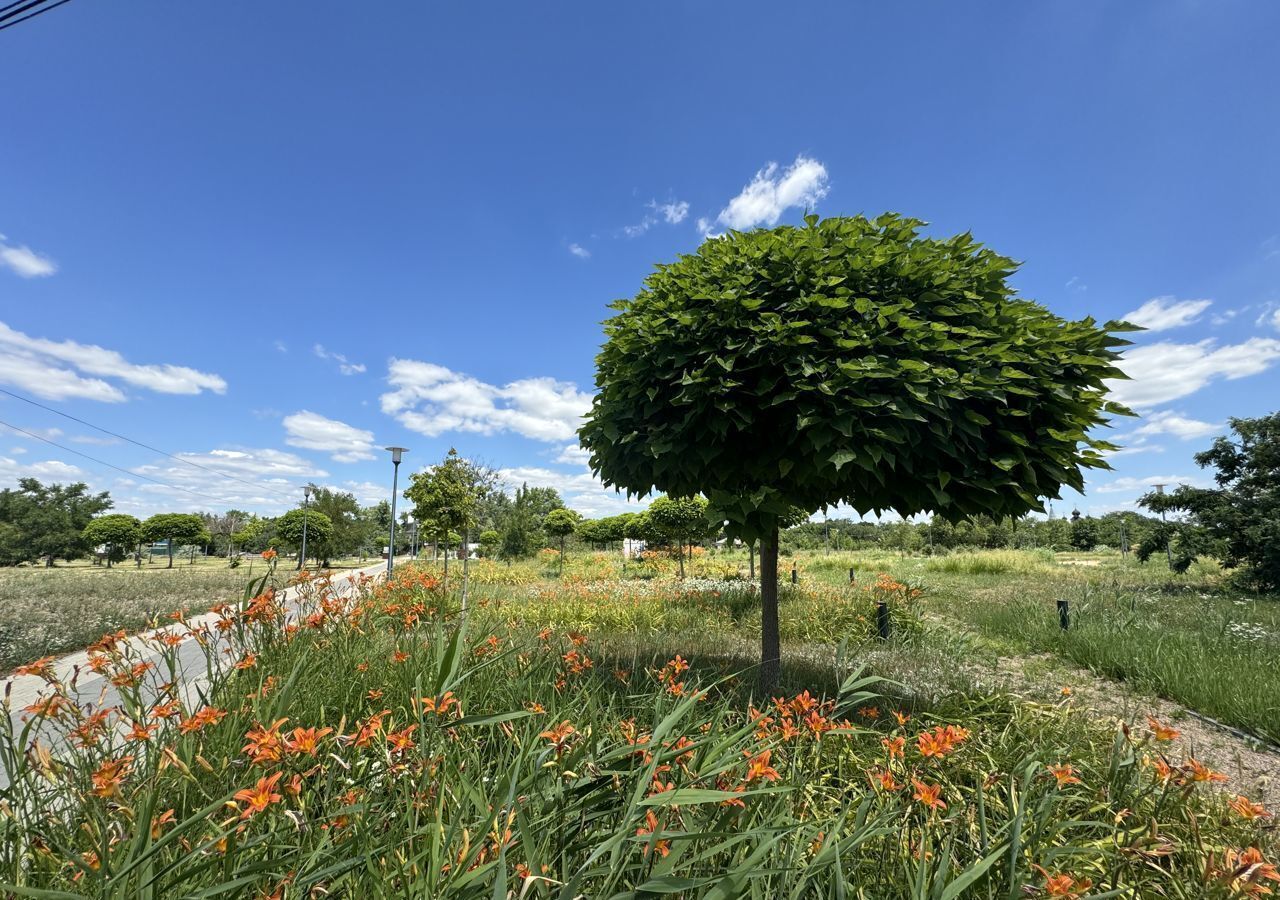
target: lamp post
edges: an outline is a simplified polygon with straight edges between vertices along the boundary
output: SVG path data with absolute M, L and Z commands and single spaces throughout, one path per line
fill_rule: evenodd
M 1161 512 L 1161 516 L 1165 539 L 1167 564 L 1172 572 L 1171 544 L 1170 536 L 1167 530 L 1167 523 L 1166 512 L 1162 505 Z M 1164 494 L 1165 483 L 1154 483 L 1157 494 L 1162 495 Z
M 387 570 L 388 578 L 392 574 L 394 563 L 396 519 L 396 505 L 398 489 L 398 469 L 404 452 L 408 452 L 406 448 L 392 446 L 384 448 L 392 454 L 393 468 L 393 487 L 391 501 L 390 532 L 390 540 L 388 549 Z
M 307 539 L 307 514 L 312 488 L 310 484 L 303 487 L 304 499 L 304 514 L 302 536 L 301 549 L 297 569 L 301 570 L 305 562 L 306 557 Z

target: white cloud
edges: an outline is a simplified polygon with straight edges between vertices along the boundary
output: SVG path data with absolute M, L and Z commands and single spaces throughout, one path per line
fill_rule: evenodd
M 1083 283 L 1080 278 L 1080 276 L 1074 276 L 1065 284 L 1064 288 L 1069 290 L 1073 289 L 1079 292 L 1083 292 L 1088 290 L 1088 285 Z
M 118 402 L 126 399 L 123 391 L 103 378 L 116 378 L 128 384 L 161 393 L 191 395 L 207 390 L 220 394 L 226 391 L 226 382 L 219 376 L 182 366 L 168 365 L 137 365 L 128 362 L 120 353 L 94 345 L 85 345 L 69 340 L 60 342 L 29 336 L 0 322 L 0 382 L 11 384 L 44 398 L 58 400 L 74 397 L 109 402 Z
M 589 250 L 576 243 L 571 243 L 568 248 L 569 252 L 574 256 L 585 259 L 590 258 L 591 254 Z
M 653 204 L 654 208 L 660 213 L 668 224 L 678 224 L 684 221 L 688 214 L 690 205 L 687 201 L 671 201 L 664 204 Z
M 1277 330 L 1280 330 L 1280 307 L 1271 314 L 1271 326 Z
M 633 238 L 641 236 L 661 221 L 674 225 L 683 222 L 688 215 L 690 205 L 687 201 L 673 200 L 660 204 L 655 200 L 649 200 L 647 206 L 652 212 L 646 214 L 637 224 L 623 226 L 622 233 L 629 238 Z
M 629 511 L 638 511 L 648 506 L 648 501 L 628 500 L 626 496 L 605 488 L 589 471 L 569 474 L 540 467 L 525 466 L 500 469 L 498 473 L 509 493 L 526 484 L 531 487 L 550 487 L 558 491 L 567 506 L 588 517 L 599 517 Z
M 571 444 L 564 447 L 555 458 L 555 462 L 568 465 L 578 465 L 585 466 L 589 461 L 590 455 L 589 451 L 577 444 Z
M 79 444 L 99 446 L 113 446 L 121 443 L 120 439 L 113 437 L 105 436 L 83 435 L 75 435 L 70 438 L 70 442 Z
M 1102 494 L 1135 491 L 1145 491 L 1152 488 L 1157 484 L 1167 484 L 1167 490 L 1171 490 L 1180 485 L 1205 486 L 1209 483 L 1203 478 L 1198 476 L 1154 475 L 1143 478 L 1131 477 L 1122 477 L 1094 488 L 1095 493 Z
M 287 353 L 288 349 L 287 345 L 281 340 L 275 340 L 274 343 L 274 347 L 278 352 L 283 353 Z
M 345 356 L 328 350 L 318 343 L 313 346 L 313 351 L 316 356 L 324 360 L 329 360 L 338 363 L 338 367 L 341 374 L 346 375 L 360 374 L 366 372 L 366 366 L 362 364 L 349 362 Z
M 1170 434 L 1183 440 L 1187 440 L 1205 436 L 1224 430 L 1224 425 L 1205 422 L 1190 418 L 1178 412 L 1167 410 L 1161 410 L 1144 417 L 1144 423 L 1133 432 L 1137 435 L 1147 435 Z
M 716 217 L 718 222 L 731 229 L 744 230 L 763 225 L 774 226 L 786 210 L 795 207 L 812 207 L 828 193 L 828 172 L 823 164 L 811 158 L 798 156 L 793 164 L 781 172 L 777 163 L 769 162 Z M 704 233 L 709 232 L 710 224 L 701 219 L 699 224 Z
M 143 515 L 165 511 L 236 507 L 273 516 L 302 503 L 302 484 L 327 478 L 329 473 L 296 454 L 271 448 L 221 448 L 206 452 L 185 452 L 176 454 L 179 458 L 237 478 L 242 481 L 220 478 L 209 472 L 167 460 L 133 467 L 136 474 L 166 482 L 170 486 L 119 479 L 111 490 L 118 510 Z M 204 496 L 196 496 L 186 491 L 193 491 Z
M 1180 300 L 1166 295 L 1149 300 L 1141 306 L 1124 315 L 1123 319 L 1152 331 L 1161 331 L 1184 326 L 1197 321 L 1201 314 L 1213 303 L 1209 299 Z
M 7 243 L 4 235 L 0 234 L 0 268 L 8 268 L 20 277 L 27 278 L 44 277 L 54 274 L 57 270 L 56 264 L 49 258 L 42 256 L 24 245 L 14 246 Z
M 372 432 L 358 428 L 337 420 L 330 419 L 314 412 L 304 410 L 285 417 L 283 423 L 287 436 L 286 441 L 289 445 L 329 453 L 334 461 L 347 463 L 375 458 Z
M 49 460 L 22 462 L 9 457 L 0 456 L 0 489 L 14 486 L 20 478 L 35 478 L 45 482 L 62 482 L 83 480 L 84 472 L 76 466 L 57 460 Z M 23 448 L 14 448 L 13 452 L 17 455 Z
M 388 383 L 396 390 L 381 395 L 381 411 L 394 417 L 407 428 L 428 436 L 436 436 L 453 430 L 488 435 L 509 431 L 540 441 L 563 441 L 572 437 L 591 404 L 591 395 L 579 391 L 574 384 L 545 377 L 522 379 L 500 386 L 489 384 L 439 365 L 415 360 L 392 359 L 389 365 Z
M 1192 394 L 1219 378 L 1232 380 L 1264 372 L 1280 359 L 1280 340 L 1254 337 L 1241 343 L 1217 347 L 1213 338 L 1193 343 L 1163 342 L 1129 349 L 1119 366 L 1132 380 L 1108 382 L 1112 398 L 1124 404 L 1140 408 L 1160 405 Z

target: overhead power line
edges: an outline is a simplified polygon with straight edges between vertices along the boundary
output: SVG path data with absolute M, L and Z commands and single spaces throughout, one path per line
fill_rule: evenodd
M 130 477 L 143 479 L 149 482 L 174 490 L 180 491 L 222 504 L 233 504 L 237 502 L 223 497 L 218 497 L 170 483 L 140 473 L 134 472 L 70 447 L 61 444 L 38 434 L 0 420 L 0 425 L 27 436 L 122 473 Z
M 67 3 L 70 0 L 18 0 L 0 9 L 0 30 L 12 27 Z
M 82 419 L 0 387 L 0 393 L 29 404 L 110 436 L 127 442 L 194 468 L 208 472 L 222 478 L 234 481 L 259 491 L 264 491 L 292 499 L 293 495 L 276 489 L 254 483 L 201 464 L 101 427 Z

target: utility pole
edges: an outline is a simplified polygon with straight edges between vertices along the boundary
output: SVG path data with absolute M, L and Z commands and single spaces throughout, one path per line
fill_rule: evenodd
M 1167 527 L 1167 522 L 1166 513 L 1162 505 L 1161 512 L 1161 516 L 1166 550 L 1167 564 L 1172 572 L 1171 542 Z M 1158 495 L 1164 495 L 1165 483 L 1156 483 L 1154 486 Z

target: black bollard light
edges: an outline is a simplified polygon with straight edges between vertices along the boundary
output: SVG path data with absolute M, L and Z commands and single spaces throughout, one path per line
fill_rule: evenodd
M 1070 625 L 1069 612 L 1069 601 L 1065 599 L 1058 599 L 1057 606 L 1060 626 L 1062 630 L 1068 630 Z
M 888 606 L 885 601 L 879 601 L 876 605 L 876 617 L 878 637 L 882 640 L 886 641 L 890 640 L 891 632 L 890 619 Z

